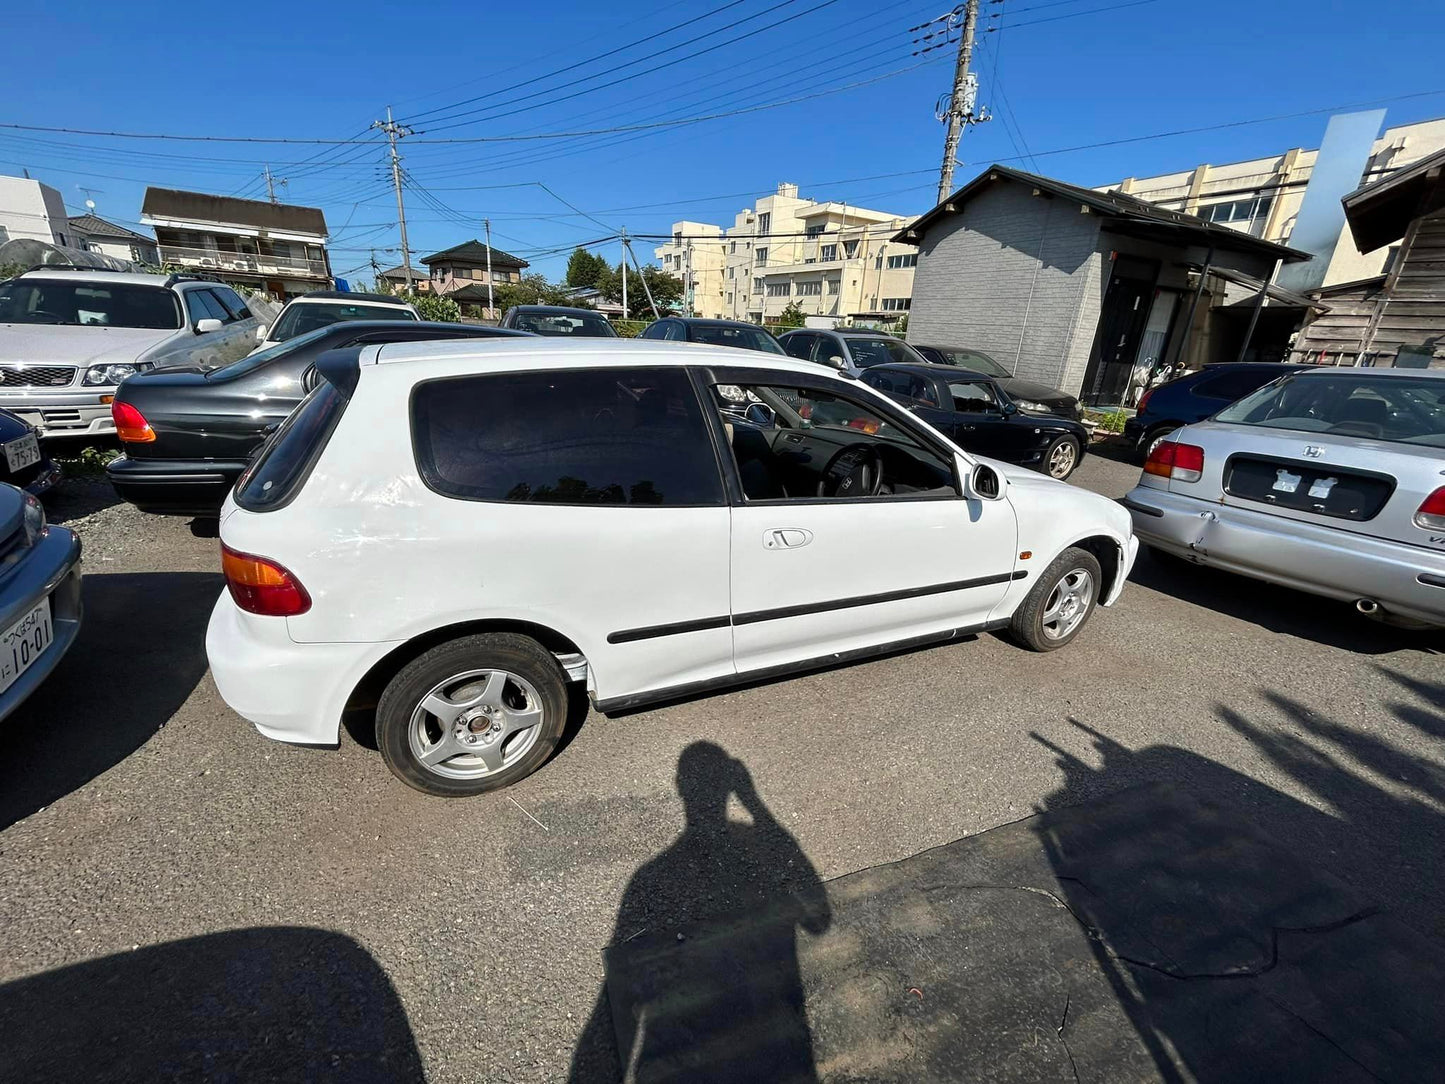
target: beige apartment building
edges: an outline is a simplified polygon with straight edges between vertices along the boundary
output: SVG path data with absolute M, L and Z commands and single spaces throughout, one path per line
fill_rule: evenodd
M 786 183 L 737 214 L 731 228 L 685 221 L 673 224 L 673 239 L 655 250 L 663 268 L 683 277 L 693 315 L 774 323 L 789 304 L 796 302 L 806 316 L 837 323 L 889 326 L 910 311 L 917 248 L 891 239 L 912 220 L 908 217 L 835 201 L 821 202 L 800 197 L 796 185 Z
M 1318 152 L 1312 149 L 1294 148 L 1276 156 L 1222 165 L 1201 164 L 1189 170 L 1144 178 L 1131 177 L 1096 190 L 1121 192 L 1166 208 L 1198 216 L 1272 242 L 1288 244 Z M 1375 142 L 1361 185 L 1376 181 L 1445 147 L 1445 118 L 1387 128 Z M 1361 255 L 1346 224 L 1341 231 L 1323 281 L 1326 287 L 1383 274 L 1393 253 L 1390 245 Z

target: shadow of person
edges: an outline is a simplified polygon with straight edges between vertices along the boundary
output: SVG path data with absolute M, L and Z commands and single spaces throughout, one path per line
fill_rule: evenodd
M 827 930 L 832 918 L 823 884 L 799 845 L 763 803 L 745 766 L 712 742 L 695 742 L 680 754 L 676 782 L 685 813 L 685 829 L 675 842 L 636 871 L 623 894 L 610 947 L 603 952 L 608 978 L 574 1053 L 570 1079 L 576 1082 L 626 1078 L 638 1081 L 817 1081 L 796 945 L 798 928 L 816 936 Z M 728 802 L 734 795 L 751 819 L 749 824 L 728 817 Z
M 424 1080 L 423 1067 L 403 1005 L 385 971 L 363 946 L 341 933 L 306 927 L 258 927 L 226 931 L 148 946 L 0 984 L 0 1084 L 84 1080 L 94 1084 L 189 1080 L 226 1081 L 339 1081 L 407 1084 Z

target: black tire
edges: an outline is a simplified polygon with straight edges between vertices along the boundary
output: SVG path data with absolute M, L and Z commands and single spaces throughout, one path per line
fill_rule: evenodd
M 376 739 L 385 764 L 397 778 L 420 792 L 441 797 L 465 797 L 504 787 L 531 774 L 549 758 L 563 736 L 568 710 L 566 676 L 552 654 L 530 637 L 506 633 L 466 636 L 434 647 L 403 667 L 386 686 L 376 710 Z M 534 735 L 517 734 L 531 743 L 514 761 L 482 775 L 458 779 L 423 765 L 412 743 L 412 721 L 425 696 L 450 677 L 494 669 L 507 672 L 531 686 L 543 715 Z M 520 696 L 525 707 L 532 697 L 517 682 L 508 680 L 506 694 L 515 700 Z M 505 733 L 498 745 L 507 746 L 511 740 Z
M 1065 480 L 1072 475 L 1082 458 L 1082 448 L 1080 442 L 1072 436 L 1064 434 L 1051 441 L 1044 453 L 1040 466 L 1040 472 L 1061 481 Z M 1061 469 L 1056 474 L 1055 456 L 1067 462 L 1060 465 Z M 1062 451 L 1066 446 L 1071 450 L 1067 453 Z
M 1146 460 L 1154 445 L 1167 438 L 1179 428 L 1178 426 L 1167 425 L 1156 427 L 1145 434 L 1138 445 L 1138 451 L 1141 462 Z
M 1084 627 L 1097 604 L 1103 585 L 1101 566 L 1093 554 L 1081 548 L 1072 547 L 1060 554 L 1047 568 L 1011 618 L 1009 633 L 1020 645 L 1039 652 L 1055 650 L 1071 642 Z M 1079 572 L 1087 573 L 1092 585 L 1080 617 L 1061 635 L 1052 634 L 1044 623 L 1049 603 L 1057 590 L 1066 589 L 1063 581 Z

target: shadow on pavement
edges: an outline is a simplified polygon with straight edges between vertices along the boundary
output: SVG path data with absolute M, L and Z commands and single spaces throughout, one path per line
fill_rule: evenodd
M 150 1082 L 163 1080 L 407 1082 L 424 1080 L 421 1062 L 403 1007 L 385 972 L 366 950 L 345 935 L 311 928 L 276 927 L 243 929 L 141 948 L 0 985 L 0 1081 Z
M 1103 763 L 1097 768 L 1055 746 L 1066 783 L 1050 797 L 1037 829 L 1068 907 L 1087 931 L 1095 964 L 1107 978 L 1164 1080 L 1420 1080 L 1436 1076 L 1445 1059 L 1438 995 L 1445 968 L 1435 871 L 1445 854 L 1445 820 L 1435 809 L 1445 792 L 1440 766 L 1367 732 L 1317 715 L 1278 693 L 1265 696 L 1289 721 L 1284 727 L 1257 723 L 1222 705 L 1217 715 L 1334 815 L 1187 750 L 1158 746 L 1134 752 L 1081 723 Z M 1392 704 L 1395 717 L 1430 734 L 1445 730 L 1444 688 L 1384 671 L 1432 707 Z M 1101 802 L 1079 804 L 1142 779 L 1166 780 Z M 1391 914 L 1379 902 L 1382 885 L 1406 904 Z
M 111 768 L 144 744 L 183 704 L 207 669 L 203 638 L 209 614 L 225 582 L 217 573 L 86 574 L 83 583 L 84 613 L 81 630 L 69 652 L 46 681 L 0 727 L 0 830 L 46 806 Z
M 817 1080 L 796 949 L 797 929 L 816 935 L 828 930 L 831 914 L 821 880 L 793 837 L 779 824 L 758 795 L 746 767 L 710 742 L 697 742 L 685 748 L 678 762 L 677 789 L 685 807 L 686 826 L 676 842 L 636 871 L 623 894 L 610 947 L 604 954 L 608 978 L 574 1053 L 570 1079 L 575 1083 L 624 1078 L 637 1081 L 678 1080 L 801 1082 Z M 735 795 L 753 823 L 729 819 L 726 806 Z M 745 1033 L 737 1025 L 747 1020 L 766 1020 L 767 1027 Z M 680 963 L 672 951 L 687 938 L 689 953 Z M 622 993 L 622 1002 L 609 998 L 609 990 Z
M 1129 576 L 1132 582 L 1207 609 L 1211 609 L 1272 631 L 1370 656 L 1404 650 L 1445 654 L 1445 630 L 1412 631 L 1389 626 L 1358 614 L 1351 605 L 1219 570 L 1196 565 L 1143 551 Z

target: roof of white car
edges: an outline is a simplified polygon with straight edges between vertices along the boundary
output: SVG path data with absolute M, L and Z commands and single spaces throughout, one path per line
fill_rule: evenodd
M 505 360 L 514 369 L 518 360 L 525 360 L 527 368 L 592 368 L 613 365 L 677 366 L 708 365 L 792 371 L 803 373 L 838 375 L 832 370 L 819 364 L 772 353 L 676 341 L 549 336 L 515 337 L 488 339 L 457 339 L 429 342 L 394 343 L 363 350 L 360 364 L 410 362 Z
M 57 279 L 116 284 L 130 284 L 166 287 L 169 277 L 165 275 L 134 272 L 120 272 L 84 269 L 47 268 L 41 267 L 24 273 L 24 279 Z

